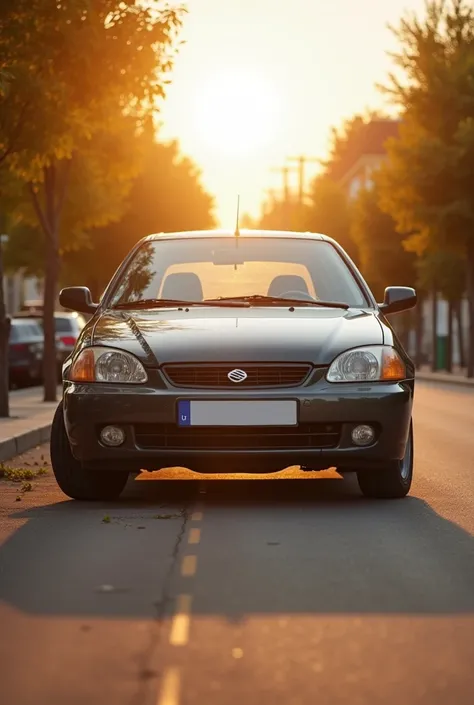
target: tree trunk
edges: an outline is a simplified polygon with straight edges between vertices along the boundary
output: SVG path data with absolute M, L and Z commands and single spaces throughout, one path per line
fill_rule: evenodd
M 44 347 L 43 371 L 44 375 L 44 401 L 57 401 L 57 360 L 56 356 L 55 311 L 60 271 L 59 234 L 61 214 L 67 191 L 68 178 L 72 159 L 61 162 L 53 162 L 43 169 L 44 181 L 43 185 L 44 193 L 44 205 L 40 202 L 38 191 L 31 182 L 29 186 L 33 204 L 40 224 L 45 234 L 45 276 L 43 306 Z
M 468 249 L 467 258 L 467 294 L 469 310 L 468 346 L 467 355 L 467 378 L 474 378 L 474 246 L 472 246 Z
M 46 251 L 43 311 L 44 345 L 43 372 L 44 376 L 44 401 L 53 402 L 57 400 L 56 394 L 58 381 L 57 376 L 56 342 L 55 325 L 55 312 L 60 263 L 59 262 L 59 245 L 57 235 L 46 239 Z
M 438 299 L 437 292 L 434 288 L 432 295 L 432 350 L 431 369 L 434 373 L 438 370 L 437 349 L 438 306 Z
M 458 342 L 459 356 L 459 364 L 462 369 L 466 366 L 465 350 L 464 339 L 463 322 L 462 317 L 462 300 L 455 301 L 455 311 L 457 323 Z
M 446 361 L 445 368 L 447 372 L 451 373 L 452 371 L 453 333 L 453 327 L 454 305 L 452 301 L 448 301 L 448 327 L 447 342 Z
M 9 372 L 8 349 L 10 326 L 10 322 L 6 315 L 6 310 L 4 297 L 3 256 L 2 243 L 0 238 L 0 418 L 5 418 L 9 417 Z
M 420 369 L 423 363 L 423 305 L 424 301 L 421 294 L 418 299 L 417 305 L 415 308 L 415 363 L 416 369 Z

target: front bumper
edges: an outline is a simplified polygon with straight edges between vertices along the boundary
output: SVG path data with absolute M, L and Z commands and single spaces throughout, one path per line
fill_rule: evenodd
M 135 387 L 124 385 L 64 383 L 64 411 L 66 428 L 73 454 L 85 467 L 137 471 L 179 466 L 202 472 L 271 472 L 298 464 L 316 470 L 332 467 L 348 470 L 364 467 L 382 467 L 388 461 L 402 459 L 408 436 L 413 405 L 414 379 L 400 383 L 368 384 L 331 384 L 321 378 L 316 384 L 295 389 L 249 390 L 229 394 L 229 390 L 222 391 L 163 389 L 155 385 Z M 213 400 L 234 399 L 257 400 L 297 399 L 299 408 L 299 426 L 289 437 L 288 430 L 268 429 L 260 436 L 257 427 L 240 429 L 240 435 L 230 439 L 230 447 L 226 447 L 223 439 L 236 430 L 221 427 L 215 430 L 216 445 L 208 436 L 211 429 L 185 429 L 177 427 L 177 402 L 181 399 L 200 399 Z M 119 449 L 102 446 L 99 439 L 100 429 L 109 424 L 120 425 L 126 433 L 125 443 Z M 378 433 L 372 446 L 361 448 L 353 445 L 350 434 L 354 426 L 362 423 L 372 424 Z M 143 443 L 145 426 L 148 433 L 156 432 L 157 444 Z M 324 429 L 332 431 L 324 437 Z

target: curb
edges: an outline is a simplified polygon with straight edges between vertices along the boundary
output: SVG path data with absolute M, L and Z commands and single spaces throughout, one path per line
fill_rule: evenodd
M 11 437 L 0 441 L 0 463 L 9 460 L 30 450 L 37 446 L 49 441 L 50 437 L 52 422 L 50 422 Z
M 432 382 L 436 384 L 440 384 L 462 386 L 466 388 L 474 388 L 474 380 L 471 381 L 469 377 L 464 379 L 459 377 L 449 378 L 444 376 L 442 377 L 435 377 L 432 375 L 426 375 L 422 373 L 415 373 L 415 381 Z

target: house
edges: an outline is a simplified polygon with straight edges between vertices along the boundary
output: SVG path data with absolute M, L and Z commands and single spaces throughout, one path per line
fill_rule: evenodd
M 358 140 L 351 147 L 344 161 L 339 167 L 339 182 L 351 200 L 355 198 L 361 188 L 371 188 L 373 172 L 377 170 L 386 158 L 386 152 L 385 145 L 388 139 L 398 137 L 400 121 L 389 119 L 373 119 L 362 127 Z
M 42 281 L 36 278 L 31 277 L 27 277 L 20 271 L 13 274 L 4 275 L 4 298 L 7 314 L 13 315 L 20 310 L 25 301 L 42 299 Z

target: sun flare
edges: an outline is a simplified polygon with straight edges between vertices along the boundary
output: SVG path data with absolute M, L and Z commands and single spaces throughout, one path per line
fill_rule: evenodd
M 231 156 L 236 156 L 251 153 L 266 146 L 273 139 L 278 122 L 277 117 L 278 113 L 276 96 L 270 84 L 262 77 L 257 74 L 227 70 L 208 76 L 199 93 L 195 113 L 196 127 L 200 136 L 210 147 Z

